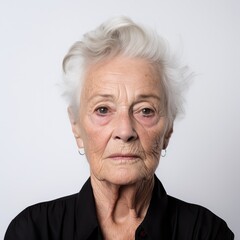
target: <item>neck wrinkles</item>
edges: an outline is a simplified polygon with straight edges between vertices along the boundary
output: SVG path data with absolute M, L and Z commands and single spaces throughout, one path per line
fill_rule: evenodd
M 96 206 L 98 218 L 100 225 L 104 225 L 104 223 L 110 221 L 116 224 L 122 224 L 122 223 L 134 220 L 141 222 L 145 216 L 150 202 L 153 189 L 154 185 L 154 176 L 147 180 L 143 180 L 133 184 L 124 186 L 121 186 L 109 183 L 105 181 L 100 181 L 93 176 L 92 175 L 91 180 Z

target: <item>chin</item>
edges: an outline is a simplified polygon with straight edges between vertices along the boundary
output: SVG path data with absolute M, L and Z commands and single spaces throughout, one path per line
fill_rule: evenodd
M 125 169 L 119 169 L 117 172 L 113 173 L 108 173 L 103 179 L 108 182 L 112 184 L 119 185 L 131 185 L 141 181 L 146 180 L 146 176 L 138 171 L 132 171 Z

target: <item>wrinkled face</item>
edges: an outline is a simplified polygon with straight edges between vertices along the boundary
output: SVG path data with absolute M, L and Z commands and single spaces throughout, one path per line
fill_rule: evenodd
M 164 101 L 159 77 L 152 65 L 142 59 L 131 59 L 123 57 L 117 57 L 108 61 L 92 66 L 87 72 L 82 92 L 79 117 L 72 125 L 73 131 L 79 147 L 84 147 L 85 153 L 90 165 L 90 170 L 91 176 L 99 180 L 122 185 L 134 183 L 140 180 L 148 179 L 153 176 L 159 162 L 161 150 L 167 146 L 171 133 L 171 127 L 165 115 L 164 107 L 163 103 Z

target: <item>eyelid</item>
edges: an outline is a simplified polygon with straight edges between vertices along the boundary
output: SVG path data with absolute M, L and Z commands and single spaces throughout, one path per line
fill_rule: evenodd
M 140 102 L 134 105 L 136 106 L 133 106 L 133 112 L 138 112 L 144 109 L 150 109 L 155 112 L 156 112 L 156 108 L 155 104 L 146 102 Z
M 104 107 L 108 108 L 109 109 L 113 108 L 112 103 L 107 101 L 98 101 L 100 102 L 96 102 L 92 105 L 92 109 L 94 109 L 94 111 L 99 108 Z

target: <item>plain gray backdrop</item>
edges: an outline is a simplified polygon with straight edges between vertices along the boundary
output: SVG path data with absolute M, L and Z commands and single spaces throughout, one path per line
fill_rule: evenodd
M 129 16 L 135 21 L 146 25 L 155 29 L 168 40 L 171 47 L 177 50 L 183 61 L 188 64 L 196 76 L 186 95 L 186 114 L 184 119 L 176 122 L 173 135 L 168 148 L 166 157 L 162 158 L 157 173 L 169 194 L 186 201 L 199 204 L 208 208 L 226 221 L 238 240 L 240 235 L 240 138 L 240 2 L 236 0 L 184 0 L 178 1 L 144 0 L 124 0 L 118 1 L 106 0 L 98 1 L 48 0 L 36 1 L 28 0 L 16 1 L 10 0 L 6 1 L 0 0 L 0 66 L 1 70 L 0 89 L 0 237 L 1 240 L 10 221 L 22 210 L 29 205 L 78 192 L 89 175 L 87 160 L 78 154 L 68 119 L 65 104 L 56 85 L 61 79 L 61 62 L 70 45 L 81 37 L 83 33 L 92 29 L 110 17 L 120 15 Z

